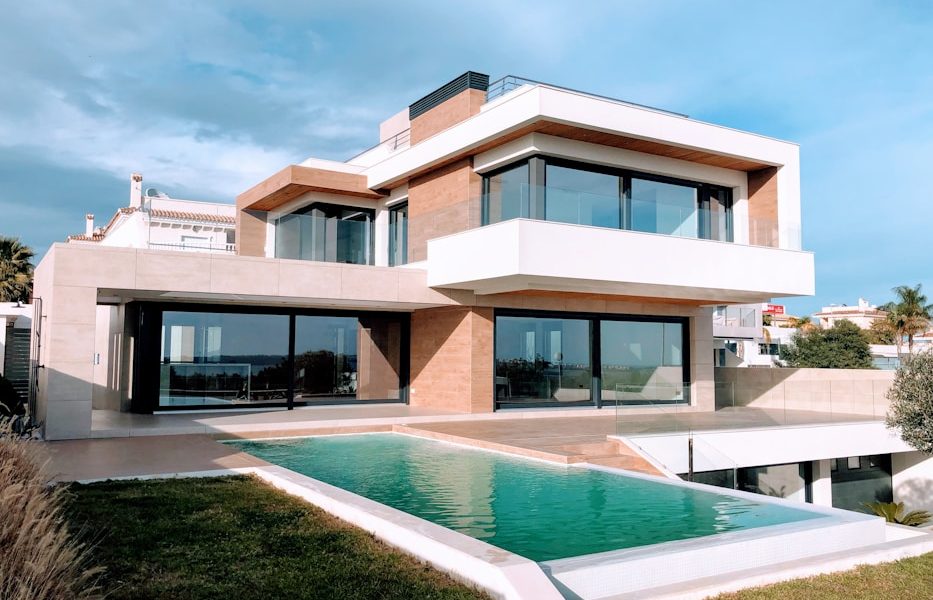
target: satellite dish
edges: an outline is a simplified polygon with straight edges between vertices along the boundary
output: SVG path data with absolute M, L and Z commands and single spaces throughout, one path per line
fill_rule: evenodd
M 153 187 L 151 187 L 146 189 L 145 196 L 151 198 L 168 198 L 168 195 L 160 191 Z

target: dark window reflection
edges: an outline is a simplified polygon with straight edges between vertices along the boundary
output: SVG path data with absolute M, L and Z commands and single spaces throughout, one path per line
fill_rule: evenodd
M 689 400 L 689 386 L 684 384 L 683 355 L 684 333 L 682 323 L 627 321 L 612 321 L 606 320 L 601 322 L 602 395 L 604 400 L 624 404 L 639 404 L 659 402 L 685 402 Z
M 163 315 L 159 405 L 165 407 L 200 405 L 224 405 L 272 402 L 284 402 L 287 398 L 287 372 L 289 320 L 287 316 L 277 315 L 187 312 L 165 311 Z
M 483 208 L 483 224 L 490 224 L 517 218 L 528 218 L 530 213 L 529 166 L 526 162 L 498 174 L 485 178 L 484 183 Z
M 517 405 L 559 405 L 592 404 L 591 329 L 589 320 L 521 317 L 497 317 L 496 322 L 496 367 L 495 380 L 496 396 L 500 406 Z

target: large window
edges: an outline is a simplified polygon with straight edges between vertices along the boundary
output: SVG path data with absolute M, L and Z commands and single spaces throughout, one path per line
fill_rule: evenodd
M 356 264 L 373 264 L 373 228 L 374 210 L 345 206 L 315 203 L 276 220 L 276 258 L 283 258 Z
M 699 472 L 693 473 L 693 481 L 699 483 L 771 496 L 790 499 L 802 502 L 812 502 L 812 470 L 810 462 L 794 463 Z M 688 474 L 683 473 L 679 476 L 684 479 L 688 479 Z
M 391 207 L 389 210 L 389 266 L 395 266 L 407 264 L 408 260 L 408 202 Z
M 613 400 L 623 404 L 631 404 L 684 402 L 689 399 L 689 385 L 685 385 L 683 354 L 683 324 L 677 322 L 625 321 L 601 321 L 601 333 L 602 397 L 606 400 Z
M 617 175 L 581 170 L 558 165 L 547 164 L 546 169 L 545 220 L 612 228 L 621 228 L 622 219 L 622 205 L 620 201 L 621 178 Z
M 865 512 L 864 503 L 875 502 L 893 502 L 891 458 L 890 453 L 881 455 L 859 456 L 831 459 L 831 483 L 832 503 L 833 507 Z
M 496 319 L 496 369 L 495 378 L 497 399 L 504 404 L 565 405 L 592 404 L 591 324 L 590 320 L 502 316 Z
M 685 358 L 685 319 L 674 318 L 658 320 L 610 315 L 603 316 L 556 314 L 536 314 L 523 311 L 500 311 L 495 320 L 495 390 L 497 407 L 590 405 L 621 404 L 687 403 L 690 399 L 688 362 Z
M 723 241 L 733 241 L 732 190 L 719 186 L 552 158 L 537 156 L 509 166 L 485 176 L 483 191 L 483 224 L 489 224 L 516 218 L 526 218 Z
M 297 316 L 295 332 L 294 394 L 296 401 L 333 403 L 351 400 L 398 400 L 400 396 L 401 344 L 402 327 L 399 319 L 376 317 Z
M 165 311 L 163 315 L 159 396 L 159 406 L 165 408 L 199 405 L 229 405 L 280 402 L 286 399 L 288 387 L 287 375 L 289 319 L 283 315 Z
M 162 409 L 259 405 L 324 404 L 351 402 L 404 400 L 407 382 L 408 316 L 399 314 L 343 311 L 327 313 L 285 310 L 251 311 L 226 307 L 183 307 L 145 303 L 139 306 L 139 350 L 135 359 L 133 410 L 143 412 Z
M 484 178 L 483 195 L 483 223 L 493 223 L 518 218 L 528 218 L 530 214 L 530 205 L 529 164 L 525 162 L 508 168 L 497 173 Z

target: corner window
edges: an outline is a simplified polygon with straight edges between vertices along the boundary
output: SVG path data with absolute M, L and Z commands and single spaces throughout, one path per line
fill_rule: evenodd
M 490 224 L 517 218 L 524 218 L 721 241 L 733 241 L 732 190 L 714 185 L 547 157 L 536 156 L 483 176 L 483 224 Z
M 407 264 L 408 260 L 408 203 L 406 202 L 389 208 L 389 266 L 395 266 Z
M 373 264 L 373 229 L 374 211 L 370 209 L 315 203 L 291 214 L 279 218 L 276 222 L 276 258 L 280 258 L 369 265 Z

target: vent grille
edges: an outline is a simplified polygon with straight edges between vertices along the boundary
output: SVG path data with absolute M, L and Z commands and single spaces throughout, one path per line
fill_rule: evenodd
M 409 110 L 409 119 L 412 120 L 460 93 L 468 89 L 476 89 L 484 92 L 488 90 L 489 82 L 489 75 L 468 71 L 410 105 Z

